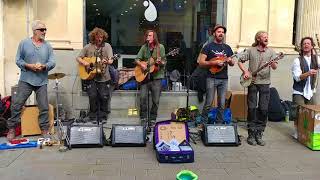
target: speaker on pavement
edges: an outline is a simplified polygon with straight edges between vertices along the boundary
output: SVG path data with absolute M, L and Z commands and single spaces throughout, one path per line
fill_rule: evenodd
M 202 133 L 202 138 L 204 145 L 209 146 L 237 146 L 241 144 L 241 142 L 240 142 L 237 130 L 237 125 L 235 124 L 207 124 L 204 126 L 204 130 Z
M 80 148 L 85 147 L 83 148 L 96 147 L 103 147 L 104 145 L 104 134 L 102 125 L 99 125 L 81 124 L 79 125 L 71 125 L 69 129 L 68 128 L 68 133 L 70 140 L 70 144 L 72 148 Z
M 146 146 L 146 129 L 144 126 L 138 125 L 133 125 L 117 124 L 113 124 L 111 133 L 112 139 L 111 146 L 116 147 L 142 147 Z

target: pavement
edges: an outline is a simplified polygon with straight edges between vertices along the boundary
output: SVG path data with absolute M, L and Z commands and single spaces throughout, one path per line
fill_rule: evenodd
M 146 147 L 112 147 L 106 146 L 102 148 L 74 148 L 70 151 L 62 152 L 58 152 L 59 146 L 13 150 L 0 151 L 0 180 L 20 180 L 57 179 L 61 180 L 66 179 L 84 180 L 88 179 L 121 180 L 174 180 L 178 172 L 185 169 L 191 170 L 199 176 L 199 180 L 254 180 L 258 179 L 267 180 L 316 180 L 320 179 L 320 152 L 312 151 L 295 140 L 290 136 L 293 132 L 293 123 L 279 122 L 268 122 L 264 137 L 266 141 L 266 146 L 251 146 L 246 143 L 245 139 L 247 135 L 245 128 L 245 123 L 239 123 L 238 129 L 239 134 L 243 136 L 242 145 L 235 147 L 206 147 L 199 139 L 196 144 L 192 143 L 195 153 L 195 163 L 173 164 L 158 163 L 151 143 L 149 141 Z M 119 124 L 123 123 L 132 124 L 139 122 L 137 118 L 111 118 L 106 125 L 106 134 L 110 133 L 111 124 L 115 123 Z M 1 137 L 0 142 L 4 142 L 5 138 Z

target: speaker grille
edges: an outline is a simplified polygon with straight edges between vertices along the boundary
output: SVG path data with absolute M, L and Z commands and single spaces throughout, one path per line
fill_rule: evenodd
M 114 135 L 114 143 L 125 144 L 143 144 L 145 143 L 144 134 L 144 128 L 143 126 L 125 125 L 117 125 L 113 127 Z
M 235 133 L 234 126 L 228 126 L 220 125 L 222 126 L 216 125 L 212 126 L 207 126 L 208 142 L 209 143 L 232 143 L 236 142 L 236 137 Z
M 71 145 L 101 145 L 102 143 L 102 130 L 100 126 L 74 126 L 70 128 L 70 141 Z

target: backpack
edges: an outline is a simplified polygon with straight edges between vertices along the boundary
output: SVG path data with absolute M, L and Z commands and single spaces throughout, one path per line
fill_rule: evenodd
M 10 117 L 11 113 L 10 109 L 11 103 L 11 96 L 7 96 L 3 98 L 0 101 L 0 117 L 2 117 L 6 119 L 8 119 Z
M 208 113 L 208 124 L 214 124 L 216 121 L 218 110 L 217 108 L 211 108 L 209 112 Z M 225 108 L 223 114 L 223 123 L 228 124 L 230 124 L 232 121 L 232 113 L 230 108 Z
M 117 87 L 118 86 L 119 78 L 119 72 L 113 65 L 109 65 L 109 72 L 111 79 L 111 83 Z
M 281 102 L 281 100 L 278 93 L 277 89 L 273 87 L 271 87 L 270 90 L 270 97 L 268 107 L 268 120 L 270 121 L 277 122 L 282 121 L 285 117 L 285 110 Z
M 11 113 L 10 107 L 11 105 L 11 96 L 8 96 L 4 97 L 4 98 L 0 100 L 0 136 L 4 135 L 7 131 L 8 130 L 7 127 L 7 122 L 6 122 L 9 117 L 10 119 Z

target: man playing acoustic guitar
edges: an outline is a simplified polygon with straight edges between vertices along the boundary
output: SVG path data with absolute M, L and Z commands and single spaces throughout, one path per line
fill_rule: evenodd
M 153 30 L 147 30 L 144 36 L 144 40 L 145 44 L 141 47 L 139 51 L 135 62 L 137 66 L 141 67 L 143 71 L 148 72 L 152 69 L 154 69 L 153 72 L 148 73 L 145 79 L 141 82 L 140 91 L 140 117 L 142 125 L 147 125 L 150 127 L 152 127 L 156 121 L 159 102 L 161 91 L 161 79 L 164 78 L 164 74 L 166 62 L 165 53 L 165 49 L 163 45 L 159 43 L 156 32 Z M 152 101 L 152 105 L 150 113 L 149 119 L 147 119 L 148 115 L 148 109 L 147 105 L 148 95 L 148 91 L 152 92 L 151 93 Z
M 233 52 L 230 46 L 224 43 L 224 37 L 226 32 L 226 28 L 221 25 L 216 25 L 213 30 L 213 42 L 211 42 L 204 47 L 200 53 L 199 65 L 203 67 L 209 68 L 206 81 L 206 99 L 202 113 L 202 117 L 204 118 L 204 122 L 207 122 L 208 117 L 208 113 L 212 105 L 214 98 L 216 89 L 217 90 L 218 108 L 217 119 L 217 123 L 223 123 L 223 113 L 225 106 L 225 97 L 227 89 L 228 81 L 228 65 L 233 66 L 235 62 L 232 59 Z M 215 70 L 211 70 L 213 67 Z
M 275 70 L 277 67 L 277 62 L 275 61 L 268 66 L 260 71 L 256 76 L 252 77 L 254 79 L 248 87 L 248 93 L 247 97 L 248 111 L 247 123 L 248 127 L 248 134 L 247 143 L 251 145 L 255 145 L 257 144 L 263 146 L 266 144 L 262 139 L 263 133 L 265 129 L 267 121 L 268 113 L 268 107 L 270 95 L 270 67 Z M 269 61 L 277 57 L 276 53 L 271 48 L 267 47 L 268 43 L 268 34 L 263 31 L 258 31 L 255 36 L 255 41 L 252 45 L 252 47 L 247 50 L 239 60 L 238 63 L 239 68 L 242 70 L 244 79 L 247 79 L 251 77 L 251 73 Z M 243 64 L 245 61 L 249 61 L 249 67 L 250 68 L 246 69 Z M 259 105 L 257 110 L 257 95 L 259 92 Z
M 89 97 L 89 101 L 90 107 L 89 116 L 90 120 L 95 120 L 93 119 L 99 118 L 100 121 L 107 120 L 107 117 L 110 112 L 108 112 L 108 106 L 110 106 L 109 100 L 110 96 L 109 89 L 109 83 L 111 79 L 109 72 L 108 65 L 113 64 L 113 51 L 111 46 L 109 43 L 105 43 L 109 35 L 102 29 L 98 28 L 94 28 L 89 34 L 90 43 L 85 46 L 81 51 L 77 58 L 78 63 L 88 68 L 95 68 L 96 73 L 94 78 L 88 81 L 88 85 L 87 92 Z M 96 62 L 90 63 L 84 60 L 85 57 L 94 57 Z M 99 117 L 96 116 L 99 111 Z

